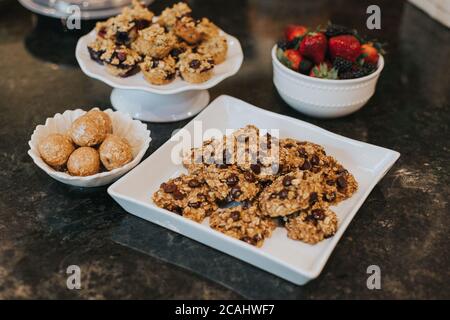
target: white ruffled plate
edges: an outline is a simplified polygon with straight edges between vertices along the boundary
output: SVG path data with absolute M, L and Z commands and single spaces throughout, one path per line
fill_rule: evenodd
M 151 140 L 150 136 L 150 132 L 145 124 L 137 120 L 133 120 L 129 115 L 109 109 L 105 110 L 112 120 L 113 133 L 126 139 L 132 147 L 133 160 L 127 164 L 119 168 L 109 171 L 98 173 L 94 175 L 82 177 L 78 176 L 72 176 L 68 173 L 57 171 L 45 163 L 40 156 L 38 149 L 38 145 L 41 140 L 50 134 L 55 133 L 66 133 L 69 129 L 74 120 L 86 113 L 86 111 L 79 109 L 74 110 L 67 110 L 62 114 L 58 113 L 52 118 L 47 118 L 45 125 L 38 125 L 34 131 L 29 142 L 30 149 L 28 151 L 35 164 L 53 178 L 63 183 L 75 186 L 84 187 L 95 187 L 109 184 L 116 180 L 137 165 L 144 155 L 149 146 Z
M 209 80 L 199 84 L 192 84 L 182 80 L 178 77 L 171 83 L 164 85 L 153 85 L 146 81 L 141 72 L 132 76 L 124 78 L 116 77 L 109 74 L 106 70 L 105 66 L 99 64 L 91 59 L 87 49 L 87 45 L 94 41 L 96 37 L 95 29 L 88 34 L 79 39 L 76 48 L 76 58 L 83 72 L 91 77 L 102 81 L 114 88 L 124 89 L 141 90 L 153 93 L 162 94 L 172 94 L 192 90 L 199 90 L 208 89 L 216 85 L 225 79 L 237 73 L 243 61 L 243 52 L 238 39 L 220 30 L 221 35 L 225 35 L 228 42 L 228 53 L 225 61 L 214 68 L 214 76 Z

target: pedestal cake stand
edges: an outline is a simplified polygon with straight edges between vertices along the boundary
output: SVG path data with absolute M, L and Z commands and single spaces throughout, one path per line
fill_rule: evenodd
M 192 117 L 201 111 L 209 102 L 209 96 L 208 89 L 216 85 L 225 79 L 237 73 L 243 61 L 243 53 L 240 43 L 236 38 L 221 31 L 226 36 L 228 43 L 228 52 L 226 60 L 214 68 L 214 75 L 210 80 L 199 84 L 191 84 L 177 77 L 172 83 L 165 85 L 153 85 L 146 81 L 141 73 L 125 78 L 116 77 L 109 74 L 105 67 L 90 59 L 87 48 L 88 44 L 95 40 L 96 34 L 94 29 L 88 34 L 80 38 L 76 47 L 76 58 L 82 70 L 86 75 L 104 82 L 112 87 L 111 100 L 112 106 L 117 110 L 128 113 L 134 118 L 151 122 L 169 122 L 181 120 Z

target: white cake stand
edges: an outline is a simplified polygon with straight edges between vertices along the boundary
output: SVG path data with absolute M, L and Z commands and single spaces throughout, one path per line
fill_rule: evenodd
M 221 31 L 226 36 L 228 43 L 228 53 L 225 62 L 214 67 L 214 76 L 209 80 L 200 84 L 191 84 L 178 78 L 168 85 L 153 85 L 146 81 L 141 73 L 125 78 L 116 77 L 109 74 L 103 66 L 91 60 L 86 46 L 95 40 L 96 34 L 94 30 L 80 38 L 76 47 L 76 58 L 82 70 L 86 75 L 104 82 L 114 88 L 111 94 L 111 104 L 117 110 L 128 113 L 134 118 L 151 122 L 169 122 L 181 120 L 192 117 L 201 111 L 209 102 L 209 96 L 208 89 L 216 85 L 223 80 L 237 73 L 243 61 L 243 53 L 240 43 L 236 38 Z

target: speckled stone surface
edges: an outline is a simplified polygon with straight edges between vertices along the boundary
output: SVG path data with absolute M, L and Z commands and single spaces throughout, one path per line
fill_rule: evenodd
M 228 1 L 225 6 L 219 1 L 191 1 L 195 13 L 208 16 L 225 30 L 239 38 L 243 46 L 245 61 L 238 74 L 210 90 L 213 99 L 221 94 L 229 94 L 264 108 L 305 120 L 342 135 L 397 150 L 403 155 L 385 178 L 375 187 L 340 241 L 319 278 L 301 288 L 186 238 L 127 214 L 106 194 L 106 188 L 84 189 L 69 187 L 53 180 L 35 166 L 27 154 L 27 142 L 35 126 L 56 113 L 72 108 L 108 107 L 111 88 L 84 75 L 77 66 L 74 56 L 74 47 L 78 36 L 90 30 L 93 23 L 83 23 L 83 31 L 74 32 L 65 30 L 60 21 L 32 15 L 13 0 L 0 2 L 0 298 L 190 298 L 275 298 L 298 299 L 350 298 L 365 299 L 390 298 L 450 298 L 449 184 L 450 152 L 449 136 L 450 108 L 450 31 L 408 3 L 401 1 L 375 1 L 382 9 L 382 30 L 368 33 L 389 43 L 389 54 L 374 97 L 362 110 L 348 117 L 335 120 L 320 120 L 309 118 L 288 107 L 277 94 L 272 82 L 270 50 L 286 23 L 299 22 L 308 25 L 316 25 L 330 20 L 362 29 L 365 25 L 366 8 L 373 1 Z M 168 124 L 148 124 L 153 139 L 147 155 L 154 151 L 187 121 Z M 73 263 L 81 267 L 82 290 L 67 290 L 65 269 Z M 378 265 L 382 269 L 381 290 L 368 290 L 366 284 L 368 265 Z M 164 3 L 156 2 L 153 8 L 158 12 Z

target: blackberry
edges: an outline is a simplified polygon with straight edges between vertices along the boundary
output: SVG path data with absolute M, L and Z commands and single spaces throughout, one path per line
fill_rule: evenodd
M 325 34 L 328 38 L 340 35 L 344 35 L 349 34 L 353 35 L 354 33 L 355 32 L 351 29 L 344 26 L 339 25 L 335 24 L 329 24 L 326 29 Z
M 333 66 L 339 73 L 349 71 L 352 67 L 352 62 L 343 58 L 337 56 L 333 62 Z
M 277 42 L 277 47 L 284 51 L 287 49 L 288 49 L 288 42 L 283 40 Z
M 347 71 L 345 72 L 339 73 L 339 79 L 345 80 L 348 79 L 353 79 L 354 77 L 353 72 L 351 71 Z

